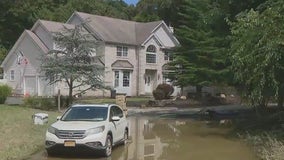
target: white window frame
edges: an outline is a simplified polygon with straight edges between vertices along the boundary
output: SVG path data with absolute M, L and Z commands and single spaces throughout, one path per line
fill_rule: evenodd
M 15 80 L 15 70 L 10 70 L 10 80 L 13 81 Z
M 123 87 L 130 87 L 130 71 L 124 71 L 122 72 L 123 76 L 123 85 L 122 83 Z M 128 73 L 128 75 L 126 78 L 125 73 Z
M 117 47 L 116 56 L 119 57 L 127 57 L 128 55 L 128 47 L 124 46 L 117 46 L 116 49 Z
M 173 61 L 173 58 L 172 53 L 165 51 L 164 54 L 164 60 L 167 61 Z
M 119 87 L 119 73 L 120 75 L 119 71 L 114 71 L 114 85 L 115 89 L 117 87 Z
M 157 62 L 157 54 L 156 50 L 157 50 L 155 46 L 153 45 L 149 45 L 146 50 L 146 63 L 149 64 L 156 64 Z

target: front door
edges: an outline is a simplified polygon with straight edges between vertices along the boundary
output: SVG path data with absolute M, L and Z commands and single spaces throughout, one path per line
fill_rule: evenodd
M 145 92 L 148 93 L 152 93 L 153 89 L 153 81 L 151 77 L 151 75 L 146 75 L 145 78 Z
M 118 70 L 114 71 L 114 89 L 115 89 L 117 93 L 124 93 L 129 96 L 131 96 L 131 72 L 128 70 Z

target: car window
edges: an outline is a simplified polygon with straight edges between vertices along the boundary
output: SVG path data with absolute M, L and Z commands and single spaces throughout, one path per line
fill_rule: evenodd
M 101 121 L 106 120 L 107 116 L 107 108 L 105 107 L 95 107 L 89 106 L 91 107 L 85 106 L 81 106 L 83 107 L 72 107 L 63 115 L 61 120 L 66 121 Z
M 112 106 L 110 112 L 110 116 L 112 117 L 113 116 L 117 116 L 121 118 L 123 117 L 123 111 L 117 106 Z

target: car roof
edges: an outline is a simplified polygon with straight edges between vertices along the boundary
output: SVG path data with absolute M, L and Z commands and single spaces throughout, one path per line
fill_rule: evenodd
M 70 107 L 104 107 L 108 108 L 115 105 L 116 104 L 75 104 Z

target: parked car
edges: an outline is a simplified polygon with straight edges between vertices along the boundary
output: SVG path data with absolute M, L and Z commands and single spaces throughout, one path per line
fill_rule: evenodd
M 72 153 L 75 151 L 85 151 L 93 153 L 101 153 L 106 157 L 111 155 L 113 146 L 121 143 L 125 144 L 129 136 L 129 124 L 125 114 L 121 108 L 117 105 L 113 104 L 77 104 L 72 106 L 54 123 L 49 127 L 46 133 L 46 137 L 45 146 L 48 154 L 51 155 L 58 153 L 67 152 Z

